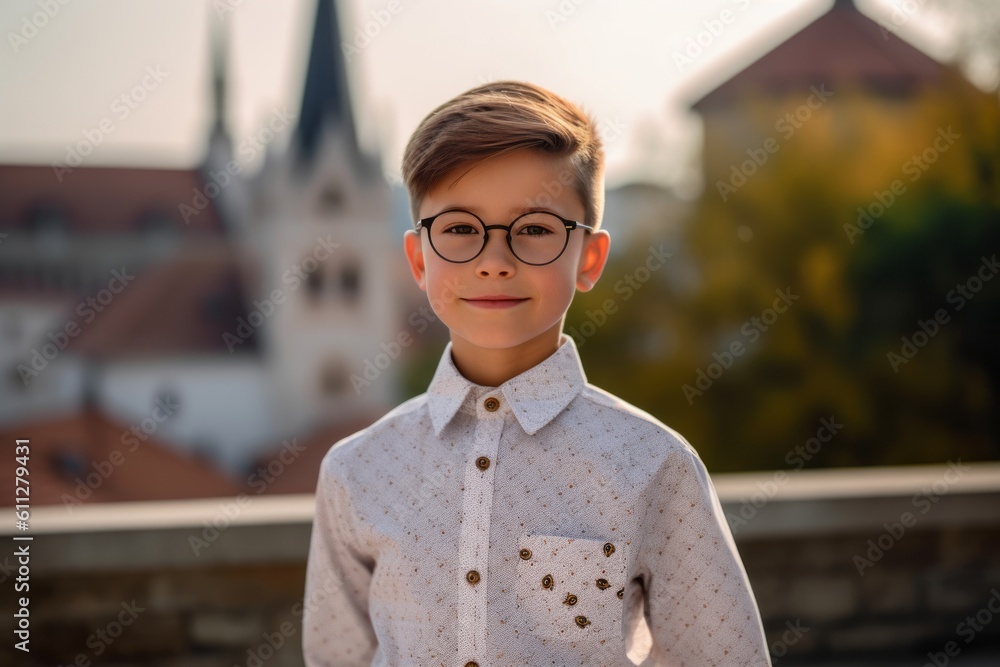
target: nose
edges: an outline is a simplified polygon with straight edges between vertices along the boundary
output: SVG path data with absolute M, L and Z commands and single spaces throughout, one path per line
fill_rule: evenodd
M 492 229 L 485 232 L 488 236 L 486 246 L 476 260 L 476 271 L 479 276 L 486 277 L 491 275 L 504 276 L 514 275 L 517 261 L 507 244 L 506 239 L 507 232 L 502 229 Z

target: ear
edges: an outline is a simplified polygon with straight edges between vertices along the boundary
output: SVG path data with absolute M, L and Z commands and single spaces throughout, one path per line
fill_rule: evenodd
M 416 230 L 410 230 L 404 231 L 404 249 L 409 267 L 414 278 L 421 290 L 426 291 L 425 279 L 426 273 L 424 262 L 424 257 L 420 233 Z
M 610 234 L 604 229 L 585 234 L 577 276 L 576 286 L 579 291 L 586 292 L 592 289 L 601 275 L 607 261 L 610 247 Z

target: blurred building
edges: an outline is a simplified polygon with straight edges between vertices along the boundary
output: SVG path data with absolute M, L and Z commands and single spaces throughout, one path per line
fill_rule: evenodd
M 395 294 L 407 274 L 392 238 L 391 196 L 378 159 L 359 148 L 334 1 L 319 0 L 301 102 L 295 115 L 277 110 L 250 140 L 234 141 L 226 127 L 226 36 L 223 30 L 213 32 L 213 119 L 203 163 L 189 170 L 0 164 L 0 365 L 0 422 L 6 431 L 30 438 L 37 423 L 85 420 L 92 410 L 122 425 L 141 425 L 164 401 L 177 407 L 157 425 L 156 440 L 183 453 L 194 454 L 230 473 L 241 473 L 279 441 L 373 420 L 398 401 L 398 372 L 391 350 L 405 319 Z M 65 454 L 52 460 L 85 460 L 90 454 L 82 436 L 64 439 Z M 264 148 L 262 170 L 248 178 L 241 163 L 248 145 Z
M 901 118 L 917 116 L 925 111 L 912 105 L 915 97 L 928 89 L 943 89 L 955 83 L 971 91 L 974 86 L 962 77 L 955 77 L 955 68 L 935 60 L 899 37 L 897 32 L 906 25 L 896 25 L 888 15 L 881 22 L 861 13 L 852 0 L 837 0 L 830 10 L 808 25 L 798 28 L 781 43 L 763 42 L 769 50 L 745 61 L 750 63 L 721 82 L 711 82 L 712 88 L 695 94 L 691 107 L 701 115 L 704 125 L 703 160 L 706 188 L 710 195 L 727 199 L 727 191 L 716 192 L 720 181 L 738 190 L 742 181 L 754 175 L 773 154 L 777 154 L 829 100 L 842 109 L 847 103 L 845 96 L 859 91 L 884 125 L 900 125 Z M 843 149 L 851 149 L 864 138 L 857 123 L 842 115 L 829 125 Z M 743 162 L 755 159 L 749 151 L 759 151 L 755 163 L 744 167 Z

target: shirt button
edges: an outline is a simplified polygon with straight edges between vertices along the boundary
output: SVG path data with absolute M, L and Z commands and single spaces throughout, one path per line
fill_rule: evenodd
M 485 400 L 483 405 L 487 411 L 491 412 L 495 412 L 499 408 L 500 404 L 499 400 L 494 397 L 490 397 Z
M 490 459 L 485 456 L 481 456 L 476 459 L 476 465 L 479 469 L 484 471 L 488 469 L 490 465 Z
M 477 584 L 480 580 L 480 575 L 478 571 L 474 570 L 469 570 L 466 575 L 466 578 L 469 583 L 473 585 Z

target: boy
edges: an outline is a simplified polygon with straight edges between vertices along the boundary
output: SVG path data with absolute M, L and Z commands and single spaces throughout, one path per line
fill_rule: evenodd
M 532 666 L 547 665 L 770 665 L 760 617 L 743 567 L 705 467 L 687 441 L 650 415 L 587 382 L 573 339 L 561 332 L 575 290 L 590 291 L 604 268 L 611 238 L 600 226 L 603 210 L 603 149 L 593 121 L 579 107 L 536 85 L 503 80 L 474 88 L 435 109 L 421 123 L 407 145 L 402 165 L 416 227 L 403 235 L 411 273 L 451 335 L 427 392 L 398 406 L 373 425 L 335 444 L 323 459 L 317 489 L 315 519 L 307 566 L 303 645 L 306 665 Z

